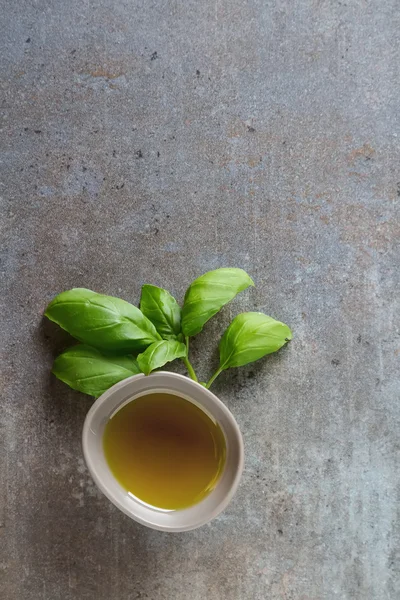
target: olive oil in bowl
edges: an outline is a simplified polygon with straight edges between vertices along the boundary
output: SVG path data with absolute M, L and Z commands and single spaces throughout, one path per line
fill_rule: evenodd
M 111 472 L 124 489 L 145 503 L 161 509 L 176 510 L 187 508 L 199 502 L 213 490 L 223 470 L 226 456 L 226 446 L 225 437 L 220 426 L 195 404 L 177 395 L 163 392 L 155 392 L 135 398 L 115 413 L 106 425 L 103 440 L 104 453 Z

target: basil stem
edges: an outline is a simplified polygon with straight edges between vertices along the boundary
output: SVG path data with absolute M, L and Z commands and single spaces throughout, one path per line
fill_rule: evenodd
M 189 359 L 189 337 L 187 336 L 186 335 L 185 340 L 187 351 L 186 355 L 187 356 L 182 359 L 187 369 L 189 375 L 191 379 L 197 382 L 198 382 L 198 378 Z

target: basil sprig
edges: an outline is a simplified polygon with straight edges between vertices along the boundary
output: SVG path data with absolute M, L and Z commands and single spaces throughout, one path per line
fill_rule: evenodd
M 75 288 L 61 293 L 48 305 L 45 315 L 82 343 L 63 352 L 54 362 L 53 373 L 75 390 L 97 397 L 117 382 L 140 373 L 147 375 L 176 359 L 182 359 L 192 380 L 199 381 L 189 358 L 189 338 L 200 332 L 209 319 L 240 292 L 255 284 L 243 269 L 221 268 L 207 273 L 193 281 L 186 292 L 182 309 L 172 295 L 163 288 L 147 284 L 143 286 L 139 308 L 122 299 L 97 293 L 84 288 Z M 220 366 L 205 386 L 209 388 L 218 375 L 227 368 L 245 365 L 278 350 L 293 337 L 288 326 L 262 313 L 248 312 L 236 316 L 223 335 L 219 345 L 220 355 Z

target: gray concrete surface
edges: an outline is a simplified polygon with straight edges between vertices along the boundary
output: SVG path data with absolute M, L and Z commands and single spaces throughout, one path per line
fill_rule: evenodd
M 0 598 L 7 600 L 394 600 L 400 597 L 399 571 L 399 251 L 400 156 L 399 147 L 399 55 L 400 8 L 396 0 L 186 0 L 79 0 L 2 0 L 2 103 L 3 311 L 3 398 L 0 416 Z M 69 390 L 50 375 L 52 357 L 70 341 L 41 317 L 47 302 L 61 290 L 81 285 L 137 302 L 142 282 L 164 285 L 181 299 L 190 279 L 217 266 L 242 266 L 256 279 L 257 289 L 243 294 L 193 342 L 193 360 L 204 378 L 216 364 L 216 341 L 231 317 L 241 310 L 260 309 L 292 325 L 295 336 L 289 348 L 261 363 L 222 375 L 214 389 L 233 411 L 244 432 L 247 465 L 241 489 L 227 511 L 212 524 L 189 534 L 169 535 L 146 530 L 119 513 L 95 488 L 82 461 L 79 433 L 91 400 Z

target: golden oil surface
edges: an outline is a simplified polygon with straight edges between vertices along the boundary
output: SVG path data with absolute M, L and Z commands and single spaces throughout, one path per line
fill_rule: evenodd
M 226 454 L 225 438 L 220 426 L 211 419 L 205 412 L 189 401 L 176 395 L 164 393 L 153 393 L 134 399 L 114 414 L 105 427 L 103 445 L 106 459 L 112 472 L 121 485 L 139 499 L 146 503 L 162 509 L 182 509 L 195 504 L 204 498 L 215 486 L 224 467 Z

